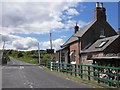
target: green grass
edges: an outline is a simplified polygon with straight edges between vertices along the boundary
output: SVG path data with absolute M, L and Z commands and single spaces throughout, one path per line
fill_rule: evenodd
M 25 57 L 15 58 L 17 59 L 21 61 L 22 61 L 32 64 L 38 64 L 38 60 L 36 58 L 32 58 L 27 56 Z

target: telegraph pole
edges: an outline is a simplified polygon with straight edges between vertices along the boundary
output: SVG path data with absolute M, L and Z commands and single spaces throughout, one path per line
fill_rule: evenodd
M 40 64 L 40 51 L 39 42 L 38 45 L 38 52 L 39 62 L 39 66 Z
M 50 48 L 52 51 L 52 34 L 50 30 Z
M 52 51 L 52 32 L 50 30 L 50 48 Z M 52 53 L 50 53 L 51 60 L 52 62 Z

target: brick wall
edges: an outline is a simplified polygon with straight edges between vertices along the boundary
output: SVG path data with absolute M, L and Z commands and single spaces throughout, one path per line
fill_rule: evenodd
M 61 52 L 56 52 L 55 55 L 55 60 L 57 61 L 61 60 L 60 59 L 59 53 Z

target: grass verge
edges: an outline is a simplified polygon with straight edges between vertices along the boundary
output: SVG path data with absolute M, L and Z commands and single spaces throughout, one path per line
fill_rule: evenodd
M 22 57 L 18 58 L 15 58 L 21 61 L 26 62 L 32 64 L 34 64 L 38 65 L 39 64 L 37 59 L 29 57 Z

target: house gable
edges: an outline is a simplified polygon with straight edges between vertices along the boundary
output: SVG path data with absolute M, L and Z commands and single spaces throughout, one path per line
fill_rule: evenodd
M 82 37 L 89 29 L 96 21 L 90 23 L 89 24 L 82 28 L 76 33 L 71 36 L 62 46 L 66 46 L 78 41 L 78 37 Z
M 81 38 L 81 49 L 84 49 L 86 46 L 91 44 L 91 45 L 97 40 L 101 38 L 101 30 L 104 30 L 104 37 L 108 37 L 112 36 L 117 35 L 117 34 L 113 28 L 111 27 L 107 21 L 96 21 L 83 35 Z

